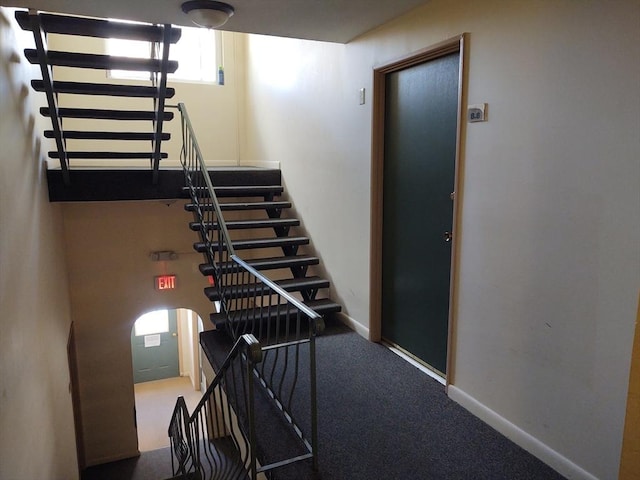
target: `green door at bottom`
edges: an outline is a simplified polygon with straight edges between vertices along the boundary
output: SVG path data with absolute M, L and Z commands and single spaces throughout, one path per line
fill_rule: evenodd
M 174 309 L 167 311 L 168 319 L 168 330 L 140 335 L 136 335 L 135 327 L 132 333 L 132 355 L 133 361 L 134 383 L 138 383 L 180 376 L 179 375 L 178 344 L 177 327 L 177 313 Z

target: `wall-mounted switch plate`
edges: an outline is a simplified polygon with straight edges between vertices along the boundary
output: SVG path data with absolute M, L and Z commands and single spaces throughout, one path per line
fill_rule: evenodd
M 472 123 L 475 122 L 482 122 L 487 120 L 486 115 L 486 109 L 487 105 L 485 102 L 481 104 L 474 104 L 468 106 L 468 122 Z
M 361 88 L 359 91 L 359 103 L 360 105 L 364 105 L 365 103 L 365 88 Z

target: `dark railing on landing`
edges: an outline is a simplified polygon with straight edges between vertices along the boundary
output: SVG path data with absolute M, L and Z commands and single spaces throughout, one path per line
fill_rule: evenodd
M 184 104 L 178 104 L 182 119 L 183 146 L 181 158 L 199 232 L 200 239 L 207 247 L 204 254 L 206 261 L 213 269 L 213 282 L 218 290 L 217 315 L 224 317 L 224 327 L 233 341 L 247 334 L 255 336 L 260 343 L 263 354 L 263 362 L 253 370 L 254 380 L 271 404 L 262 409 L 256 407 L 256 417 L 238 423 L 249 429 L 257 428 L 255 448 L 260 452 L 258 472 L 263 472 L 305 459 L 311 459 L 313 469 L 317 470 L 317 427 L 315 338 L 325 328 L 322 317 L 238 257 L 235 253 L 211 179 L 198 144 Z M 296 444 L 294 448 L 286 441 L 280 447 L 277 440 L 292 437 Z M 275 410 L 280 412 L 277 417 L 262 412 Z
M 247 472 L 254 472 L 249 476 L 252 480 L 256 478 L 257 464 L 255 448 L 255 428 L 250 425 L 248 429 L 240 426 L 239 422 L 254 416 L 254 384 L 251 380 L 256 365 L 262 361 L 262 352 L 256 339 L 251 335 L 243 335 L 237 341 L 192 414 L 189 413 L 183 397 L 178 398 L 171 420 L 168 432 L 172 456 L 172 467 L 174 475 L 183 475 L 196 474 L 195 478 L 223 480 L 247 479 Z

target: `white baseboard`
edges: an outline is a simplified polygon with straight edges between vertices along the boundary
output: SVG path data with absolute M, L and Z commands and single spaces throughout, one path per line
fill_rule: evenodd
M 449 385 L 447 389 L 448 396 L 454 401 L 518 445 L 567 478 L 573 480 L 598 480 L 597 478 L 539 440 L 484 405 L 454 385 Z
M 363 325 L 342 312 L 338 312 L 336 315 L 339 320 L 348 327 L 356 332 L 363 337 L 367 339 L 369 338 L 369 329 Z
M 244 161 L 246 162 L 241 161 L 239 164 L 240 167 L 255 167 L 269 169 L 273 169 L 280 170 L 280 162 L 276 161 Z

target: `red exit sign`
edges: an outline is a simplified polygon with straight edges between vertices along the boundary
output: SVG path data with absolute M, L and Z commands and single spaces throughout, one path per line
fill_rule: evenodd
M 170 290 L 176 288 L 176 275 L 164 275 L 160 276 L 155 276 L 155 290 Z

